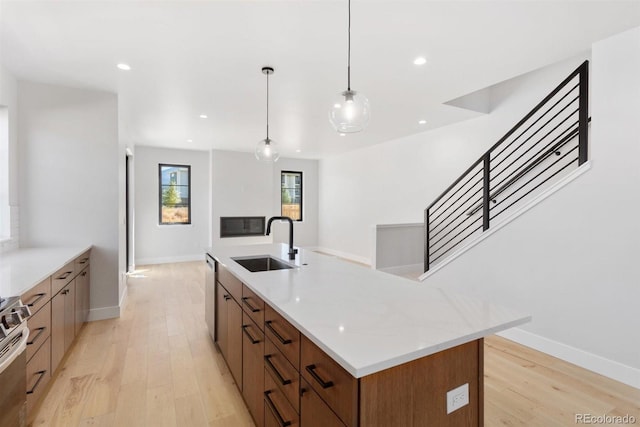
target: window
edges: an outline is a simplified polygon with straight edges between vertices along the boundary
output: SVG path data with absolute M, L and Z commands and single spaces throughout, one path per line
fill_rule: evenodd
M 191 224 L 191 219 L 190 213 L 191 209 L 190 166 L 185 165 L 159 164 L 159 218 L 160 224 Z
M 282 171 L 281 174 L 281 215 L 289 217 L 294 220 L 298 221 L 302 221 L 302 172 Z

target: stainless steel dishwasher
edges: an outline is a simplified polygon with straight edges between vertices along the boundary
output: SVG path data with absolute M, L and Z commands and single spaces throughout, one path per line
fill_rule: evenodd
M 215 300 L 216 274 L 216 262 L 208 253 L 205 256 L 206 263 L 205 284 L 205 320 L 211 337 L 215 342 Z

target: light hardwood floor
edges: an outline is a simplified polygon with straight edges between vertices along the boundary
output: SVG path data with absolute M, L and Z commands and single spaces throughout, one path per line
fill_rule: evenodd
M 88 323 L 81 331 L 35 416 L 33 426 L 187 426 L 238 427 L 254 425 L 226 366 L 211 341 L 204 322 L 204 261 L 139 267 L 139 274 L 129 278 L 128 298 L 122 318 Z M 575 413 L 622 415 L 629 414 L 636 417 L 636 424 L 640 426 L 640 391 L 496 336 L 485 340 L 485 426 L 537 426 L 546 427 L 575 425 Z

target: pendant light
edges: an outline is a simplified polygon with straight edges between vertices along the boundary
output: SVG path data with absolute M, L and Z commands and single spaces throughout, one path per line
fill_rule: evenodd
M 351 0 L 348 0 L 348 47 L 347 90 L 340 93 L 329 111 L 329 120 L 337 132 L 342 133 L 350 133 L 362 131 L 368 124 L 370 117 L 370 108 L 368 99 L 361 93 L 351 89 L 350 82 L 350 57 L 351 49 L 350 45 L 351 35 Z
M 278 160 L 280 155 L 274 141 L 269 138 L 269 75 L 274 74 L 274 68 L 266 66 L 262 68 L 262 73 L 266 75 L 267 86 L 266 93 L 267 104 L 266 113 L 266 138 L 259 142 L 255 150 L 255 155 L 258 160 L 266 162 L 274 162 Z

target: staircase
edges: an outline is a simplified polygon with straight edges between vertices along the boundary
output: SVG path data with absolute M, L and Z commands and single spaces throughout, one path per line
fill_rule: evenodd
M 491 228 L 504 223 L 510 215 L 552 187 L 588 161 L 588 70 L 589 64 L 586 60 L 473 164 L 424 210 L 424 273 L 454 257 L 469 244 Z

